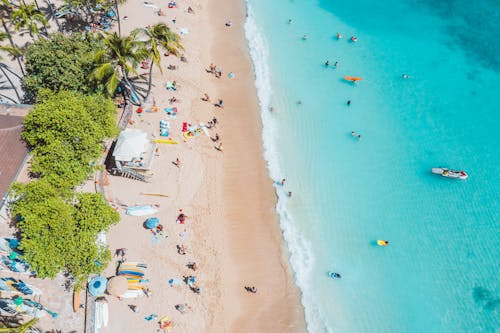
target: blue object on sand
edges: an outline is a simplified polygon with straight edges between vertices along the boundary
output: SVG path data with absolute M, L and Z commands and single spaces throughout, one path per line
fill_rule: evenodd
M 93 296 L 102 295 L 106 291 L 107 283 L 107 279 L 99 275 L 91 280 L 89 283 L 88 287 L 89 293 Z
M 145 223 L 146 228 L 151 229 L 156 228 L 159 224 L 159 219 L 155 217 L 150 217 L 152 218 L 148 218 Z

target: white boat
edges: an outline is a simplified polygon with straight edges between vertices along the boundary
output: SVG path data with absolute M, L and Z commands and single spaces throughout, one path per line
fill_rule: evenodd
M 451 170 L 447 168 L 443 168 L 440 167 L 436 168 L 432 168 L 432 173 L 441 175 L 444 177 L 456 179 L 460 179 L 464 180 L 468 178 L 468 174 L 464 171 Z

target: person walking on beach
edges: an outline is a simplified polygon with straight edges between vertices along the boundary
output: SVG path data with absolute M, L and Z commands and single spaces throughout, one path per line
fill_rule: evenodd
M 128 307 L 135 313 L 139 312 L 138 311 L 137 306 L 135 305 L 129 304 Z
M 178 159 L 177 157 L 175 162 L 171 162 L 178 168 L 180 168 L 181 164 L 181 160 L 180 162 L 179 157 Z
M 223 148 L 222 143 L 221 141 L 218 145 L 219 146 L 214 147 L 215 149 L 221 152 L 223 152 Z
M 125 248 L 119 248 L 115 250 L 115 256 L 117 256 L 121 257 L 122 260 L 125 260 L 125 257 L 127 249 Z
M 254 286 L 246 286 L 244 287 L 246 291 L 254 294 L 257 293 L 257 288 Z

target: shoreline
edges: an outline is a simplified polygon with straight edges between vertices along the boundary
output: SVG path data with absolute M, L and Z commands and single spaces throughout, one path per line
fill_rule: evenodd
M 211 6 L 211 17 L 229 19 L 235 22 L 230 29 L 221 24 L 215 27 L 215 35 L 230 34 L 231 43 L 227 44 L 227 40 L 214 41 L 213 49 L 216 59 L 223 59 L 222 63 L 227 70 L 235 73 L 235 83 L 223 85 L 220 90 L 231 109 L 225 113 L 223 127 L 224 135 L 231 138 L 230 144 L 225 144 L 224 181 L 225 201 L 228 207 L 225 212 L 228 222 L 226 228 L 231 235 L 227 245 L 233 255 L 225 260 L 224 266 L 231 287 L 225 295 L 230 306 L 226 306 L 226 316 L 234 319 L 232 324 L 225 327 L 232 331 L 253 331 L 257 330 L 272 331 L 302 332 L 306 331 L 304 312 L 300 299 L 300 290 L 294 281 L 286 246 L 280 227 L 278 214 L 276 210 L 277 198 L 264 156 L 262 132 L 262 121 L 255 83 L 255 74 L 244 29 L 246 10 L 245 1 L 237 1 L 233 7 L 225 6 L 221 3 Z M 256 285 L 259 291 L 257 295 L 251 295 L 243 289 L 243 285 Z M 227 154 L 233 158 L 226 159 Z

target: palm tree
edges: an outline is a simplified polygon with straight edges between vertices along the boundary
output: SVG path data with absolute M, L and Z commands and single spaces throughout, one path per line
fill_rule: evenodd
M 13 327 L 9 325 L 11 327 L 6 327 L 2 325 L 4 327 L 0 327 L 0 332 L 11 333 L 23 333 L 27 332 L 27 330 L 34 326 L 38 321 L 40 319 L 34 318 L 24 324 L 22 324 L 18 326 Z
M 147 100 L 150 94 L 152 85 L 152 75 L 153 65 L 156 64 L 159 68 L 161 73 L 162 73 L 160 47 L 166 50 L 170 53 L 178 56 L 183 48 L 180 42 L 180 36 L 176 33 L 171 31 L 167 25 L 163 23 L 159 23 L 149 27 L 136 29 L 131 33 L 134 35 L 146 37 L 146 40 L 142 42 L 144 48 L 152 60 L 149 70 L 149 80 L 147 93 L 144 99 Z
M 43 13 L 37 9 L 35 5 L 33 3 L 26 5 L 22 4 L 16 9 L 11 12 L 10 17 L 14 25 L 15 29 L 19 31 L 23 29 L 27 29 L 31 37 L 39 33 L 38 23 L 41 23 L 42 25 L 46 25 L 47 21 Z
M 101 36 L 104 48 L 98 51 L 94 55 L 94 59 L 95 67 L 91 74 L 90 78 L 96 81 L 104 83 L 108 95 L 113 96 L 119 84 L 123 82 L 127 88 L 129 88 L 135 97 L 140 98 L 134 86 L 130 82 L 128 78 L 128 74 L 136 74 L 136 68 L 139 63 L 147 57 L 147 53 L 141 46 L 140 42 L 136 40 L 134 35 L 121 37 L 115 32 L 111 33 L 105 33 Z

